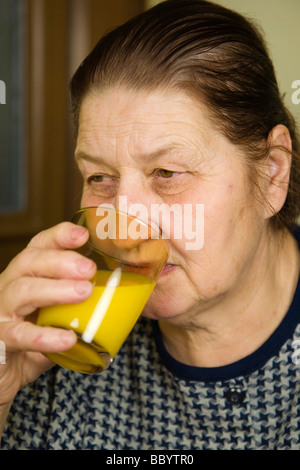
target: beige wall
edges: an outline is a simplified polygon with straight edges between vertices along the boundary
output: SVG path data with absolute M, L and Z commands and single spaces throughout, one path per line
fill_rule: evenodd
M 299 22 L 300 18 L 300 0 L 216 0 L 215 2 L 238 11 L 247 16 L 255 20 L 261 25 L 264 32 L 275 67 L 281 92 L 286 94 L 285 101 L 287 105 L 294 115 L 298 124 L 300 130 L 300 26 Z M 159 3 L 159 0 L 146 0 L 147 8 Z M 296 89 L 291 88 L 294 81 L 299 81 Z M 295 103 L 291 100 L 294 99 Z

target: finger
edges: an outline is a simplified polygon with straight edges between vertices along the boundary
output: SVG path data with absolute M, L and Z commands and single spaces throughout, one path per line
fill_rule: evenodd
M 0 297 L 1 309 L 1 319 L 14 319 L 18 317 L 27 315 L 35 311 L 37 308 L 50 305 L 79 303 L 87 299 L 93 293 L 93 284 L 87 280 L 56 280 L 43 278 L 23 277 L 14 281 L 2 292 Z
M 40 352 L 27 352 L 26 357 L 26 361 L 24 364 L 23 379 L 24 383 L 21 386 L 25 386 L 26 384 L 35 380 L 44 372 L 52 368 L 55 364 Z
M 75 248 L 80 246 L 85 243 L 88 239 L 89 234 L 87 228 L 79 226 L 70 222 L 62 222 L 62 223 L 41 232 L 36 235 L 30 242 L 28 246 L 32 247 L 41 248 L 49 248 L 58 249 Z
M 14 353 L 22 351 L 39 352 L 43 353 L 58 352 L 64 351 L 69 349 L 77 342 L 77 337 L 74 331 L 56 328 L 38 326 L 26 321 L 18 321 L 16 322 L 3 322 L 0 326 L 0 337 L 5 344 L 7 353 Z
M 27 267 L 25 259 L 28 253 L 33 252 L 33 248 L 45 248 L 58 250 L 61 249 L 74 249 L 83 245 L 88 239 L 89 235 L 87 229 L 79 226 L 70 222 L 64 222 L 54 227 L 39 233 L 32 239 L 27 248 L 20 253 L 17 257 L 12 260 L 4 272 L 0 275 L 0 290 L 3 290 L 7 284 L 21 275 L 20 273 L 25 273 Z
M 44 249 L 32 247 L 28 247 L 12 261 L 9 268 L 5 274 L 5 277 L 1 283 L 3 287 L 16 278 L 29 275 L 35 277 L 44 277 L 60 279 L 64 278 L 75 279 L 88 279 L 94 276 L 97 268 L 95 263 L 81 254 L 70 250 Z

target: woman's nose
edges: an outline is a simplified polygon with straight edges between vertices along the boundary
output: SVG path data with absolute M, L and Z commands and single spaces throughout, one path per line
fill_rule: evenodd
M 148 191 L 140 187 L 131 188 L 127 191 L 119 191 L 114 202 L 114 205 L 118 211 L 117 224 L 116 231 L 118 235 L 115 239 L 114 242 L 119 248 L 130 249 L 140 244 L 142 240 L 158 237 L 160 232 L 158 225 L 151 218 L 151 207 L 153 195 Z
M 151 219 L 151 205 L 156 202 L 156 197 L 152 190 L 140 181 L 133 180 L 135 179 L 124 181 L 121 181 L 116 195 L 114 199 L 114 205 L 117 210 L 138 218 L 146 224 L 149 225 L 154 225 Z

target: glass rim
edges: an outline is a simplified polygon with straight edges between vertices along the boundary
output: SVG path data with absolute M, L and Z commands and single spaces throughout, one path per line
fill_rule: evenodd
M 106 207 L 101 205 L 99 206 L 86 206 L 77 210 L 73 213 L 72 218 L 74 217 L 81 212 L 84 212 L 90 209 L 97 209 L 100 207 L 104 209 L 109 211 L 113 211 L 122 215 L 125 215 L 126 217 L 130 217 L 133 219 L 135 219 L 139 222 L 146 227 L 150 227 L 152 229 L 151 230 L 155 231 L 159 238 L 163 240 L 164 240 L 160 232 L 150 224 L 144 221 L 138 217 L 134 215 L 121 210 L 110 207 Z
M 155 238 L 150 237 L 145 239 L 144 241 L 151 240 L 159 240 L 163 244 L 168 256 L 166 257 L 168 258 L 170 253 L 169 248 L 165 240 L 157 229 L 152 227 L 149 223 L 147 223 L 138 217 L 134 215 L 118 209 L 111 207 L 106 207 L 102 205 L 97 206 L 86 206 L 79 209 L 74 212 L 71 219 L 72 222 L 75 217 L 81 213 L 86 212 L 91 209 L 97 209 L 100 207 L 108 211 L 114 211 L 114 212 L 136 220 L 145 227 L 149 228 L 155 232 L 156 236 Z M 120 262 L 120 259 L 107 254 L 98 249 L 88 241 L 87 243 L 91 249 L 98 251 L 102 254 L 107 255 L 116 260 Z

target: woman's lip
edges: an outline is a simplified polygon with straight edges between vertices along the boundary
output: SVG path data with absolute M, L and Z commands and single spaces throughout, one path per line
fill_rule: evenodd
M 162 271 L 161 276 L 164 276 L 168 274 L 175 268 L 176 268 L 176 265 L 167 263 L 164 267 Z

